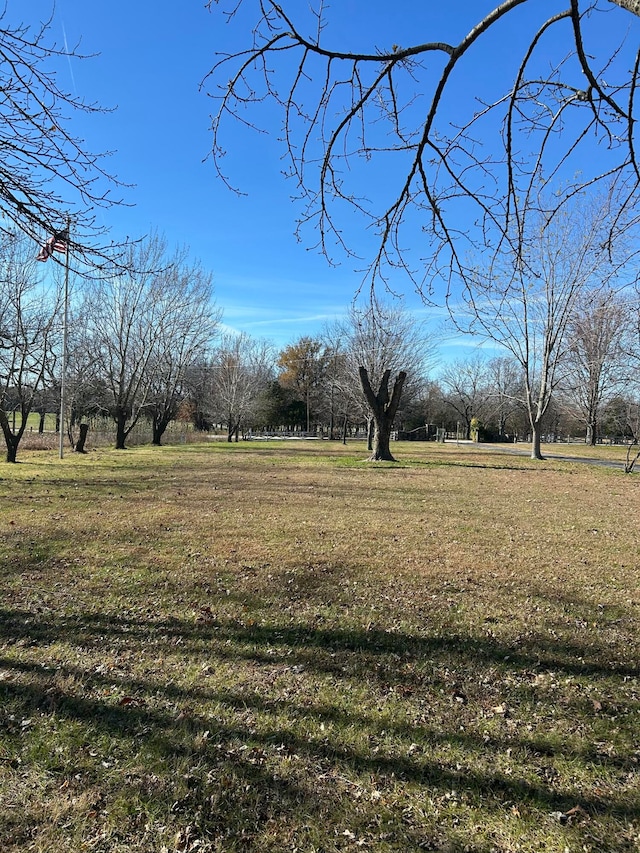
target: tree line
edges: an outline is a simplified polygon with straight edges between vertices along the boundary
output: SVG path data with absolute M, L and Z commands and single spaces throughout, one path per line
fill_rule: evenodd
M 405 374 L 401 398 L 395 414 L 394 433 L 403 438 L 436 438 L 438 431 L 449 437 L 490 441 L 533 441 L 527 380 L 519 361 L 505 352 L 473 347 L 470 355 L 439 364 L 437 347 L 430 342 L 421 323 L 399 308 L 380 308 L 375 320 L 373 312 L 352 310 L 347 319 L 315 337 L 303 336 L 276 354 L 244 335 L 229 339 L 233 344 L 215 352 L 210 362 L 200 368 L 200 395 L 191 398 L 199 413 L 193 420 L 205 428 L 226 427 L 229 442 L 256 431 L 305 433 L 340 440 L 354 434 L 368 436 L 370 448 L 375 424 L 374 414 L 359 372 L 363 366 L 375 385 L 386 374 Z M 640 353 L 637 323 L 637 304 L 627 295 L 610 290 L 584 293 L 571 312 L 551 384 L 551 392 L 539 426 L 541 440 L 580 439 L 591 445 L 604 441 L 636 443 L 640 437 L 640 396 L 637 376 Z M 531 365 L 534 375 L 540 367 Z
M 14 463 L 31 411 L 55 411 L 59 403 L 63 370 L 62 325 L 66 306 L 69 329 L 67 359 L 64 370 L 68 388 L 65 422 L 60 425 L 76 449 L 82 450 L 86 430 L 80 439 L 80 424 L 90 416 L 100 413 L 113 420 L 116 448 L 124 448 L 127 437 L 142 416 L 152 422 L 154 443 L 159 443 L 168 424 L 175 418 L 184 397 L 186 370 L 211 347 L 221 314 L 213 299 L 212 275 L 188 257 L 186 249 L 170 250 L 165 239 L 156 234 L 127 248 L 126 264 L 100 279 L 77 280 L 65 307 L 62 266 L 55 266 L 52 274 L 43 274 L 35 254 L 33 241 L 16 232 L 6 234 L 0 250 L 0 372 L 1 390 L 0 421 L 7 450 L 6 460 Z
M 483 323 L 481 340 L 494 346 L 475 348 L 472 355 L 438 365 L 438 348 L 423 322 L 397 304 L 371 303 L 355 307 L 316 336 L 303 335 L 279 351 L 268 341 L 221 330 L 222 311 L 215 302 L 211 275 L 183 249 L 173 249 L 157 234 L 129 247 L 127 267 L 99 280 L 77 281 L 71 290 L 68 354 L 66 368 L 68 395 L 62 428 L 75 450 L 83 451 L 89 422 L 105 417 L 112 422 L 115 447 L 123 450 L 132 431 L 142 420 L 150 426 L 152 443 L 159 445 L 171 421 L 190 421 L 196 431 L 225 431 L 228 442 L 257 434 L 295 433 L 345 441 L 351 435 L 366 436 L 372 459 L 393 459 L 389 443 L 393 434 L 406 438 L 434 438 L 438 432 L 468 440 L 531 440 L 535 456 L 543 436 L 554 438 L 581 435 L 591 445 L 604 438 L 635 443 L 640 436 L 640 399 L 637 380 L 640 353 L 636 289 L 613 287 L 611 278 L 593 277 L 593 261 L 584 273 L 575 261 L 577 241 L 571 240 L 572 278 L 549 231 L 538 244 L 536 264 L 550 264 L 545 273 L 519 291 L 496 274 L 487 283 L 482 302 L 467 303 L 458 320 L 458 329 Z M 14 462 L 31 413 L 59 411 L 61 377 L 62 267 L 45 276 L 36 261 L 33 242 L 15 232 L 4 240 L 0 257 L 0 370 L 2 402 L 0 419 L 9 461 Z M 495 293 L 502 293 L 501 321 L 494 307 Z M 566 245 L 569 231 L 565 225 L 559 245 Z
M 43 275 L 31 240 L 16 232 L 6 236 L 0 249 L 0 400 L 0 419 L 8 462 L 14 462 L 32 412 L 40 412 L 40 430 L 47 412 L 60 411 L 63 364 L 63 314 L 68 313 L 68 346 L 64 374 L 66 389 L 64 410 L 59 426 L 76 452 L 83 452 L 90 421 L 107 418 L 112 422 L 116 449 L 124 449 L 131 433 L 142 420 L 150 425 L 153 444 L 159 445 L 171 421 L 190 420 L 197 431 L 226 429 L 229 442 L 253 429 L 317 433 L 325 428 L 330 436 L 367 423 L 374 458 L 390 458 L 389 442 L 395 413 L 384 407 L 376 413 L 368 405 L 363 386 L 384 394 L 392 371 L 411 375 L 404 388 L 406 399 L 416 394 L 431 352 L 418 324 L 398 308 L 352 310 L 345 323 L 338 323 L 321 338 L 303 337 L 278 353 L 269 342 L 220 330 L 222 312 L 215 302 L 211 274 L 190 259 L 186 249 L 171 250 L 162 236 L 154 235 L 129 247 L 127 263 L 100 279 L 75 280 L 67 306 L 63 297 L 63 267 L 57 266 L 50 275 Z M 394 393 L 399 404 L 401 387 Z
M 371 302 L 319 339 L 303 338 L 279 354 L 245 336 L 216 340 L 220 314 L 212 298 L 211 276 L 181 250 L 170 250 L 161 237 L 104 247 L 94 210 L 118 202 L 110 195 L 117 183 L 64 127 L 66 113 L 99 111 L 61 90 L 46 64 L 78 55 L 49 43 L 50 20 L 33 29 L 0 15 L 1 71 L 6 99 L 1 130 L 8 142 L 2 159 L 0 352 L 2 377 L 1 423 L 9 460 L 14 462 L 30 411 L 55 392 L 61 376 L 60 317 L 65 300 L 60 282 L 33 272 L 33 237 L 60 233 L 60 221 L 74 217 L 73 255 L 85 282 L 73 293 L 66 375 L 69 380 L 68 423 L 60 424 L 78 449 L 83 421 L 97 412 L 112 419 L 119 449 L 142 418 L 150 421 L 155 444 L 178 413 L 190 410 L 195 424 L 220 423 L 235 437 L 251 422 L 318 431 L 324 419 L 329 435 L 359 423 L 367 426 L 374 458 L 391 459 L 389 441 L 393 425 L 413 429 L 408 409 L 427 397 L 429 350 L 421 329 L 401 312 L 380 304 L 374 286 L 377 279 L 393 290 L 391 275 L 409 276 L 427 306 L 440 295 L 455 328 L 489 347 L 493 355 L 480 371 L 458 364 L 467 381 L 454 390 L 454 365 L 443 370 L 436 385 L 444 408 L 436 417 L 422 407 L 425 428 L 454 412 L 465 433 L 528 434 L 534 458 L 541 458 L 541 439 L 559 412 L 583 418 L 588 441 L 596 441 L 614 408 L 618 412 L 619 434 L 635 441 L 634 406 L 638 351 L 637 199 L 638 181 L 634 114 L 639 64 L 622 49 L 599 41 L 598 21 L 608 5 L 622 7 L 636 23 L 640 8 L 635 0 L 590 4 L 575 0 L 555 14 L 542 9 L 539 27 L 524 33 L 525 45 L 507 93 L 471 91 L 473 111 L 450 126 L 441 124 L 442 108 L 456 73 L 483 40 L 530 2 L 514 0 L 497 5 L 455 44 L 437 40 L 381 51 L 337 52 L 324 42 L 331 32 L 321 6 L 308 12 L 318 25 L 315 38 L 306 38 L 283 4 L 241 2 L 226 22 L 242 24 L 241 5 L 256 14 L 250 48 L 220 57 L 207 80 L 221 101 L 213 127 L 213 154 L 220 155 L 224 122 L 240 108 L 270 100 L 285 113 L 285 149 L 307 207 L 302 220 L 318 223 L 321 247 L 330 255 L 330 240 L 349 251 L 333 213 L 335 204 L 355 207 L 380 232 L 380 250 L 371 265 Z M 363 158 L 368 170 L 388 155 L 408 158 L 398 194 L 385 202 L 373 192 L 372 208 L 343 182 L 343 167 Z M 562 55 L 549 71 L 544 41 L 550 31 L 565 33 Z M 417 212 L 421 236 L 402 240 L 410 211 Z M 284 50 L 290 61 L 272 69 L 270 62 Z M 353 131 L 360 141 L 352 152 L 344 137 Z M 428 111 L 413 107 L 424 89 Z M 390 121 L 391 133 L 383 143 L 378 129 Z M 434 71 L 427 58 L 440 56 L 445 65 Z M 493 140 L 495 151 L 480 151 L 482 138 Z M 471 209 L 478 215 L 467 229 Z

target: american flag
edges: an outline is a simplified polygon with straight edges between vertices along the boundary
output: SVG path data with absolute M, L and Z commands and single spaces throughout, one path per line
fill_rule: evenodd
M 39 261 L 46 262 L 52 255 L 54 251 L 63 253 L 67 251 L 68 234 L 66 230 L 53 234 L 42 246 L 36 258 Z

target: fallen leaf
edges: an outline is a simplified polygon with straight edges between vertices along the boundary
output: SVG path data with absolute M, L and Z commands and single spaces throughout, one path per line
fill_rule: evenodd
M 143 702 L 135 697 L 128 696 L 124 696 L 119 702 L 119 706 L 140 706 Z
M 589 820 L 590 818 L 588 812 L 579 805 L 576 805 L 566 812 L 565 813 L 565 817 L 568 822 L 572 822 L 580 820 Z

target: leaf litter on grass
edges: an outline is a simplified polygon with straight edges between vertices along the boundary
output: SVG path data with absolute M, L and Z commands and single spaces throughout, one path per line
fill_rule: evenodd
M 631 481 L 600 469 L 500 467 L 429 464 L 430 448 L 410 451 L 416 460 L 397 469 L 349 468 L 306 450 L 278 445 L 277 452 L 250 447 L 238 454 L 223 447 L 131 451 L 126 465 L 108 451 L 74 469 L 50 460 L 39 469 L 47 474 L 28 484 L 35 501 L 47 495 L 46 515 L 16 499 L 21 481 L 2 481 L 14 523 L 0 529 L 0 545 L 7 559 L 0 636 L 0 814 L 0 837 L 6 850 L 371 850 L 388 851 L 635 850 L 638 843 L 638 689 L 636 492 Z M 12 564 L 15 551 L 37 556 Z

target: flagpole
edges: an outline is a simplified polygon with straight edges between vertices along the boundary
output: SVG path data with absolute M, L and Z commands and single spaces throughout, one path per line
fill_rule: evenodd
M 60 399 L 59 449 L 59 458 L 64 459 L 65 407 L 65 396 L 67 364 L 68 314 L 69 288 L 69 245 L 70 217 L 67 215 L 67 224 L 65 246 L 65 267 L 64 290 L 63 328 L 62 361 Z

